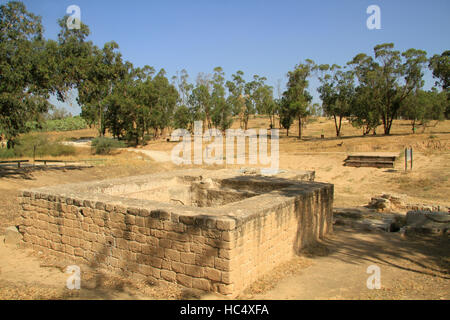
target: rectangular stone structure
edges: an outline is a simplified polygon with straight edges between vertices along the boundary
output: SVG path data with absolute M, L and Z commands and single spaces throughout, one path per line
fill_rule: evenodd
M 332 230 L 333 185 L 315 182 L 295 180 L 282 175 L 275 176 L 243 175 L 236 170 L 212 170 L 192 169 L 101 181 L 54 186 L 23 191 L 20 197 L 21 215 L 19 230 L 23 235 L 23 242 L 34 249 L 56 256 L 72 263 L 87 264 L 93 267 L 108 270 L 123 276 L 176 283 L 188 288 L 194 288 L 213 292 L 229 297 L 235 297 L 254 281 L 278 265 L 291 259 L 303 248 L 316 242 Z

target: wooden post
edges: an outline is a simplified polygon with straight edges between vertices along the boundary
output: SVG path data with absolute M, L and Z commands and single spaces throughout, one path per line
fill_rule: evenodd
M 405 171 L 407 171 L 407 148 L 405 148 Z
M 410 168 L 412 171 L 413 167 L 413 152 L 412 147 L 410 148 L 406 148 L 405 151 L 405 171 L 407 171 L 408 166 L 407 164 L 409 159 L 410 163 Z

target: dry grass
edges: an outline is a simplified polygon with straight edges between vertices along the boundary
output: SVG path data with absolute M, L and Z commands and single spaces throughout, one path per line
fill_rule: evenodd
M 47 135 L 50 139 L 57 140 L 73 140 L 77 139 L 94 138 L 98 136 L 98 130 L 95 128 L 87 128 L 89 129 L 85 129 L 70 131 L 65 131 L 51 132 L 41 133 Z
M 307 125 L 303 132 L 304 134 L 302 140 L 298 139 L 298 127 L 295 122 L 292 126 L 288 137 L 285 129 L 280 129 L 280 153 L 284 153 L 289 154 L 297 152 L 371 152 L 375 151 L 382 152 L 399 152 L 406 147 L 411 146 L 419 151 L 434 152 L 450 152 L 450 120 L 440 122 L 434 127 L 427 128 L 425 132 L 421 132 L 414 134 L 411 133 L 409 121 L 403 120 L 395 120 L 390 136 L 383 136 L 382 126 L 377 129 L 378 135 L 362 136 L 361 131 L 347 122 L 343 122 L 341 137 L 336 137 L 333 120 L 320 117 L 315 121 Z M 170 151 L 178 143 L 168 143 L 163 139 L 149 141 L 145 149 L 165 151 Z M 249 121 L 249 129 L 267 129 L 269 125 L 268 118 L 257 117 Z M 239 122 L 235 121 L 232 127 L 234 129 L 239 128 Z M 325 139 L 320 138 L 321 134 L 325 134 Z
M 412 194 L 417 198 L 424 199 L 428 201 L 433 200 L 440 201 L 438 200 L 448 199 L 449 193 L 450 192 L 449 183 L 450 171 L 438 170 L 429 169 L 431 170 L 426 170 L 426 174 L 424 177 L 423 171 L 420 175 L 413 171 L 391 179 L 392 184 L 399 193 Z

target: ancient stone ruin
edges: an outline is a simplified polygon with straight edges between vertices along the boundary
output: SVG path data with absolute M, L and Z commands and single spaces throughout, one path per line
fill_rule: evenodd
M 176 283 L 186 287 L 215 292 L 225 296 L 234 297 L 254 281 L 278 265 L 290 259 L 301 249 L 315 242 L 332 230 L 333 185 L 302 180 L 310 180 L 311 175 L 287 173 L 275 176 L 243 175 L 237 170 L 199 170 L 178 171 L 97 182 L 71 184 L 23 191 L 20 199 L 22 206 L 20 230 L 25 245 L 76 264 L 84 264 L 111 271 L 120 275 L 155 281 L 164 281 Z

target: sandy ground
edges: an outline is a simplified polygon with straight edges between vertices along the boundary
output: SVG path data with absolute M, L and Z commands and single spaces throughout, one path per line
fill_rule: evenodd
M 240 298 L 259 299 L 449 299 L 450 285 L 450 245 L 447 239 L 402 239 L 397 233 L 371 233 L 337 227 L 334 233 L 315 251 L 304 253 L 292 261 L 279 267 L 249 288 Z M 280 167 L 284 170 L 316 170 L 316 181 L 333 183 L 335 187 L 334 206 L 339 207 L 353 207 L 367 204 L 372 196 L 385 192 L 404 194 L 408 202 L 415 203 L 450 205 L 450 120 L 419 134 L 409 134 L 407 123 L 400 123 L 394 127 L 393 135 L 388 137 L 379 136 L 361 137 L 358 131 L 350 126 L 344 126 L 344 137 L 333 137 L 333 125 L 330 121 L 320 120 L 308 125 L 303 141 L 295 137 L 295 124 L 288 137 L 282 136 L 280 143 Z M 0 237 L 0 299 L 175 299 L 206 299 L 215 297 L 172 286 L 162 288 L 146 283 L 136 283 L 95 270 L 83 270 L 82 291 L 72 291 L 65 288 L 67 276 L 62 266 L 35 252 L 5 246 Z M 181 168 L 167 161 L 175 144 L 159 140 L 153 141 L 143 148 L 123 150 L 109 156 L 100 156 L 107 160 L 90 168 L 78 167 L 0 168 L 0 236 L 6 226 L 15 225 L 19 209 L 16 199 L 19 189 L 135 175 Z M 347 154 L 357 152 L 394 152 L 400 155 L 394 169 L 354 168 L 342 166 Z M 367 267 L 373 264 L 380 266 L 382 288 L 378 290 L 367 290 Z M 414 146 L 414 171 L 404 172 L 402 150 L 408 146 Z M 55 133 L 55 137 L 83 138 L 91 136 L 92 132 L 80 130 L 76 132 Z M 92 157 L 88 148 L 81 147 L 77 158 L 84 159 Z M 263 127 L 267 119 L 254 119 L 250 124 L 255 127 Z M 316 137 L 323 132 L 327 138 L 322 140 Z M 211 169 L 220 168 L 225 166 L 204 166 Z M 239 168 L 243 166 L 235 165 L 227 167 Z M 77 160 L 72 157 L 65 160 Z
M 424 299 L 450 299 L 450 243 L 448 239 L 402 239 L 398 233 L 368 232 L 341 227 L 337 227 L 334 234 L 324 241 L 324 248 L 325 253 L 315 254 L 308 258 L 312 265 L 299 270 L 298 274 L 291 275 L 281 280 L 272 288 L 260 294 L 251 294 L 243 297 L 262 299 L 288 300 L 293 299 Z M 374 265 L 380 267 L 380 275 L 381 289 L 368 289 L 367 280 L 372 273 L 367 273 L 368 267 Z

